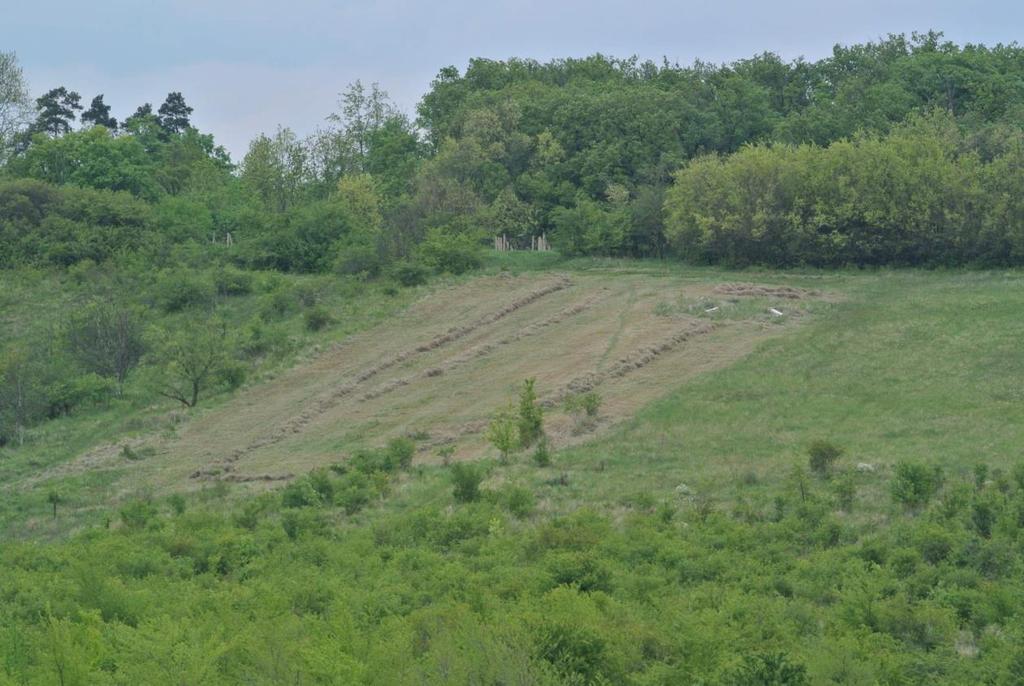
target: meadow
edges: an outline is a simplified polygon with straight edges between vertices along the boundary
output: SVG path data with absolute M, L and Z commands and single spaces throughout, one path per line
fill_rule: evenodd
M 358 441 L 329 459 L 308 461 L 288 482 L 232 484 L 223 479 L 143 491 L 116 487 L 136 463 L 48 480 L 11 494 L 5 524 L 14 537 L 27 526 L 59 537 L 50 543 L 9 541 L 0 556 L 2 676 L 16 683 L 331 683 L 401 683 L 1014 684 L 1024 675 L 1020 646 L 1024 505 L 1019 386 L 1024 274 L 1014 271 L 730 271 L 641 261 L 570 260 L 515 254 L 493 258 L 483 274 L 437 285 L 442 292 L 477 280 L 568 277 L 578 284 L 671 284 L 649 295 L 644 322 L 689 315 L 717 288 L 747 283 L 813 293 L 798 321 L 778 322 L 763 309 L 801 301 L 721 297 L 720 310 L 700 315 L 769 333 L 724 360 L 710 358 L 702 340 L 644 368 L 659 397 L 628 411 L 615 410 L 616 385 L 595 388 L 606 399 L 596 429 L 552 446 L 548 464 L 531 447 L 503 460 L 479 437 L 442 456 L 423 436 Z M 99 414 L 41 432 L 29 454 L 42 455 L 50 440 L 108 441 L 122 429 Z M 265 379 L 221 396 L 180 428 L 236 406 L 250 389 L 265 389 L 317 358 L 298 353 Z M 817 440 L 842 449 L 837 461 L 816 472 L 807 452 Z M 495 410 L 519 391 L 510 377 L 492 390 Z M 9 474 L 28 474 L 26 458 L 7 450 L 2 461 Z M 407 313 L 435 295 L 428 286 L 394 307 Z M 76 495 L 51 513 L 45 494 L 64 487 Z M 336 331 L 306 341 L 312 347 L 349 336 Z M 158 453 L 136 461 L 155 468 L 169 457 Z M 565 409 L 551 405 L 544 418 L 556 425 Z M 376 317 L 367 317 L 355 338 L 374 332 Z M 475 393 L 470 385 L 444 388 L 455 397 Z M 94 492 L 82 487 L 92 477 L 105 485 Z

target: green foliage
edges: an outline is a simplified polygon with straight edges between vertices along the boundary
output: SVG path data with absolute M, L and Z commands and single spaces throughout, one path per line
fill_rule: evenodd
M 545 467 L 550 466 L 552 462 L 550 446 L 550 442 L 545 434 L 542 434 L 537 441 L 533 452 L 531 458 L 534 464 L 539 467 Z
M 941 469 L 919 463 L 905 462 L 895 464 L 894 473 L 890 486 L 892 498 L 895 502 L 909 508 L 919 508 L 927 504 L 938 491 L 942 484 L 943 479 Z
M 500 461 L 507 463 L 513 450 L 523 444 L 520 432 L 521 425 L 510 404 L 507 408 L 500 410 L 494 414 L 487 428 L 486 438 L 499 452 Z
M 480 243 L 471 235 L 457 233 L 439 228 L 429 230 L 419 248 L 420 260 L 426 265 L 440 273 L 461 274 L 481 266 L 482 260 Z
M 530 378 L 524 381 L 519 395 L 517 425 L 517 433 L 519 448 L 528 448 L 543 436 L 543 409 L 538 402 L 535 387 L 535 379 Z M 502 452 L 507 455 L 507 451 Z
M 588 391 L 583 393 L 568 395 L 564 402 L 565 411 L 573 417 L 574 423 L 574 432 L 582 433 L 594 427 L 599 414 L 602 402 L 602 398 L 597 391 Z
M 833 482 L 832 486 L 839 508 L 848 513 L 853 511 L 856 499 L 857 491 L 857 486 L 855 476 L 852 471 L 845 471 L 837 478 Z
M 998 158 L 989 162 L 981 161 L 951 116 L 938 114 L 915 118 L 882 137 L 863 136 L 822 147 L 813 146 L 763 145 L 748 147 L 728 157 L 708 157 L 695 160 L 679 172 L 667 198 L 667 237 L 681 256 L 692 260 L 731 264 L 812 265 L 869 264 L 929 265 L 974 263 L 1005 264 L 1017 261 L 1016 232 L 1005 222 L 998 229 L 988 216 L 1000 206 L 1000 179 L 991 172 L 1002 165 Z M 1004 154 L 1017 157 L 1014 147 Z
M 0 181 L 0 267 L 6 268 L 21 265 L 46 265 L 67 266 L 86 259 L 102 262 L 123 251 L 133 251 L 141 248 L 149 236 L 150 207 L 126 193 L 67 186 L 59 187 L 38 181 L 23 179 L 19 180 Z
M 792 663 L 786 655 L 781 653 L 761 653 L 753 655 L 748 655 L 743 658 L 743 663 L 731 673 L 726 681 L 737 686 L 805 686 L 811 683 L 807 676 L 806 668 L 802 665 Z
M 817 439 L 810 444 L 807 449 L 809 465 L 810 469 L 820 476 L 828 476 L 831 472 L 837 460 L 842 456 L 844 452 L 842 448 L 826 440 L 821 439 Z
M 517 518 L 522 519 L 529 517 L 534 511 L 536 504 L 533 492 L 527 488 L 520 486 L 508 486 L 501 491 L 500 498 L 502 504 L 508 511 L 511 514 Z
M 426 267 L 420 264 L 413 262 L 403 262 L 395 265 L 392 271 L 392 275 L 398 283 L 405 287 L 414 287 L 426 283 L 429 273 Z
M 138 366 L 146 349 L 143 332 L 143 315 L 139 308 L 96 301 L 78 309 L 71 314 L 64 329 L 69 353 L 81 367 L 91 373 L 113 379 L 119 387 L 123 386 L 130 371 Z
M 156 304 L 165 312 L 178 312 L 189 308 L 209 306 L 212 302 L 214 297 L 214 287 L 210 280 L 204 275 L 198 275 L 192 272 L 181 269 L 173 269 L 162 272 L 158 277 L 153 287 L 153 297 Z
M 453 495 L 456 501 L 462 503 L 472 503 L 480 498 L 480 487 L 485 475 L 483 470 L 479 465 L 462 462 L 451 464 L 449 469 L 453 490 Z
M 233 346 L 223 323 L 211 321 L 191 322 L 175 331 L 157 330 L 153 332 L 151 346 L 158 373 L 154 380 L 157 393 L 192 408 L 197 404 L 201 394 L 207 391 L 215 382 L 220 381 L 232 388 L 240 386 L 245 377 L 244 368 L 232 360 Z
M 315 332 L 321 331 L 331 325 L 333 319 L 327 310 L 319 306 L 315 306 L 305 311 L 303 315 L 304 319 L 305 327 L 308 331 Z
M 411 466 L 415 451 L 415 444 L 411 439 L 404 437 L 399 437 L 389 441 L 386 450 L 388 457 L 389 463 L 394 464 L 399 469 L 407 469 Z
M 218 295 L 224 297 L 248 295 L 253 292 L 254 284 L 253 274 L 227 264 L 213 273 L 213 284 Z
M 157 515 L 157 510 L 154 504 L 149 499 L 139 498 L 131 501 L 119 509 L 121 522 L 126 528 L 139 530 L 145 528 L 149 525 L 154 522 Z

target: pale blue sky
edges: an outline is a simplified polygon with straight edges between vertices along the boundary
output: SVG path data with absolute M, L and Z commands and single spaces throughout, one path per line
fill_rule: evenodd
M 377 81 L 410 113 L 440 67 L 451 63 L 463 68 L 469 58 L 521 56 L 542 59 L 595 53 L 690 62 L 697 58 L 723 63 L 769 49 L 789 58 L 816 59 L 829 53 L 834 43 L 862 42 L 893 33 L 937 29 L 956 42 L 1007 43 L 1024 39 L 1024 1 L 971 2 L 947 0 L 866 0 L 830 4 L 819 0 L 720 0 L 716 2 L 668 1 L 555 0 L 420 2 L 409 0 L 334 2 L 323 0 L 101 0 L 97 2 L 12 0 L 0 13 L 0 50 L 16 50 L 35 95 L 59 84 L 81 92 L 85 101 L 102 91 L 120 119 L 145 100 L 158 104 L 169 90 L 181 90 L 196 109 L 194 120 L 239 158 L 254 135 L 283 124 L 302 134 L 316 128 L 333 108 L 337 94 L 352 80 Z

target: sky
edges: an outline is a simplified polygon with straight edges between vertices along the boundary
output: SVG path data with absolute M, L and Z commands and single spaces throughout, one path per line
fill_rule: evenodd
M 315 130 L 335 108 L 338 96 L 352 81 L 377 82 L 410 114 L 440 68 L 451 64 L 463 69 L 470 58 L 531 58 L 578 57 L 596 53 L 692 63 L 696 58 L 720 64 L 770 50 L 787 59 L 825 57 L 836 43 L 848 44 L 876 39 L 891 33 L 939 30 L 950 40 L 986 44 L 1024 42 L 1024 3 L 1019 0 L 867 0 L 830 3 L 824 0 L 718 0 L 710 3 L 685 0 L 518 0 L 353 1 L 303 0 L 54 0 L 44 3 L 14 0 L 0 11 L 0 51 L 16 51 L 34 96 L 61 84 L 80 93 L 85 103 L 100 92 L 120 120 L 145 101 L 158 106 L 169 91 L 181 91 L 195 110 L 192 122 L 240 159 L 254 136 L 286 125 L 301 135 Z

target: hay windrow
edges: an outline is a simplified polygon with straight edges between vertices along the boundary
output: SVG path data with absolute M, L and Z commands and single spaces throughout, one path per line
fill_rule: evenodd
M 766 286 L 748 283 L 726 283 L 716 286 L 713 290 L 714 294 L 742 297 L 769 297 L 796 300 L 815 295 L 813 291 L 787 286 Z
M 565 400 L 568 396 L 591 391 L 605 381 L 622 377 L 651 363 L 661 355 L 676 348 L 694 337 L 711 333 L 715 327 L 712 322 L 695 322 L 652 345 L 638 348 L 621 358 L 608 369 L 602 372 L 594 371 L 574 378 L 557 391 L 540 400 L 541 405 L 550 408 Z
M 275 444 L 292 435 L 299 433 L 314 420 L 335 406 L 339 401 L 355 392 L 360 385 L 380 374 L 419 355 L 444 347 L 498 321 L 546 296 L 568 288 L 573 283 L 568 277 L 560 276 L 557 280 L 481 317 L 467 325 L 453 328 L 425 343 L 419 344 L 362 371 L 351 381 L 347 382 L 325 395 L 313 400 L 312 405 L 266 434 L 255 439 L 243 447 L 235 450 L 213 469 L 230 465 L 256 450 Z M 379 395 L 409 383 L 409 379 L 399 379 L 385 384 Z M 213 478 L 206 469 L 192 473 L 191 478 Z M 363 401 L 377 396 L 372 391 L 363 396 Z
M 691 322 L 687 327 L 674 333 L 652 345 L 638 348 L 621 358 L 608 369 L 602 372 L 590 372 L 575 378 L 553 393 L 546 396 L 539 401 L 543 407 L 550 408 L 560 404 L 568 396 L 593 390 L 602 383 L 611 379 L 620 378 L 651 363 L 660 356 L 676 348 L 695 337 L 711 333 L 715 328 L 714 323 L 703 321 Z M 421 451 L 453 443 L 466 436 L 482 434 L 490 423 L 486 420 L 474 420 L 455 427 L 446 432 L 432 437 L 420 445 Z
M 419 378 L 432 378 L 444 375 L 465 364 L 493 353 L 503 347 L 540 333 L 545 329 L 558 324 L 589 309 L 606 296 L 595 296 L 566 308 L 543 320 L 532 324 L 495 342 L 479 345 L 437 366 L 428 369 L 419 374 L 409 376 L 389 382 L 363 395 L 360 399 L 366 401 L 380 397 L 396 389 L 408 385 Z

